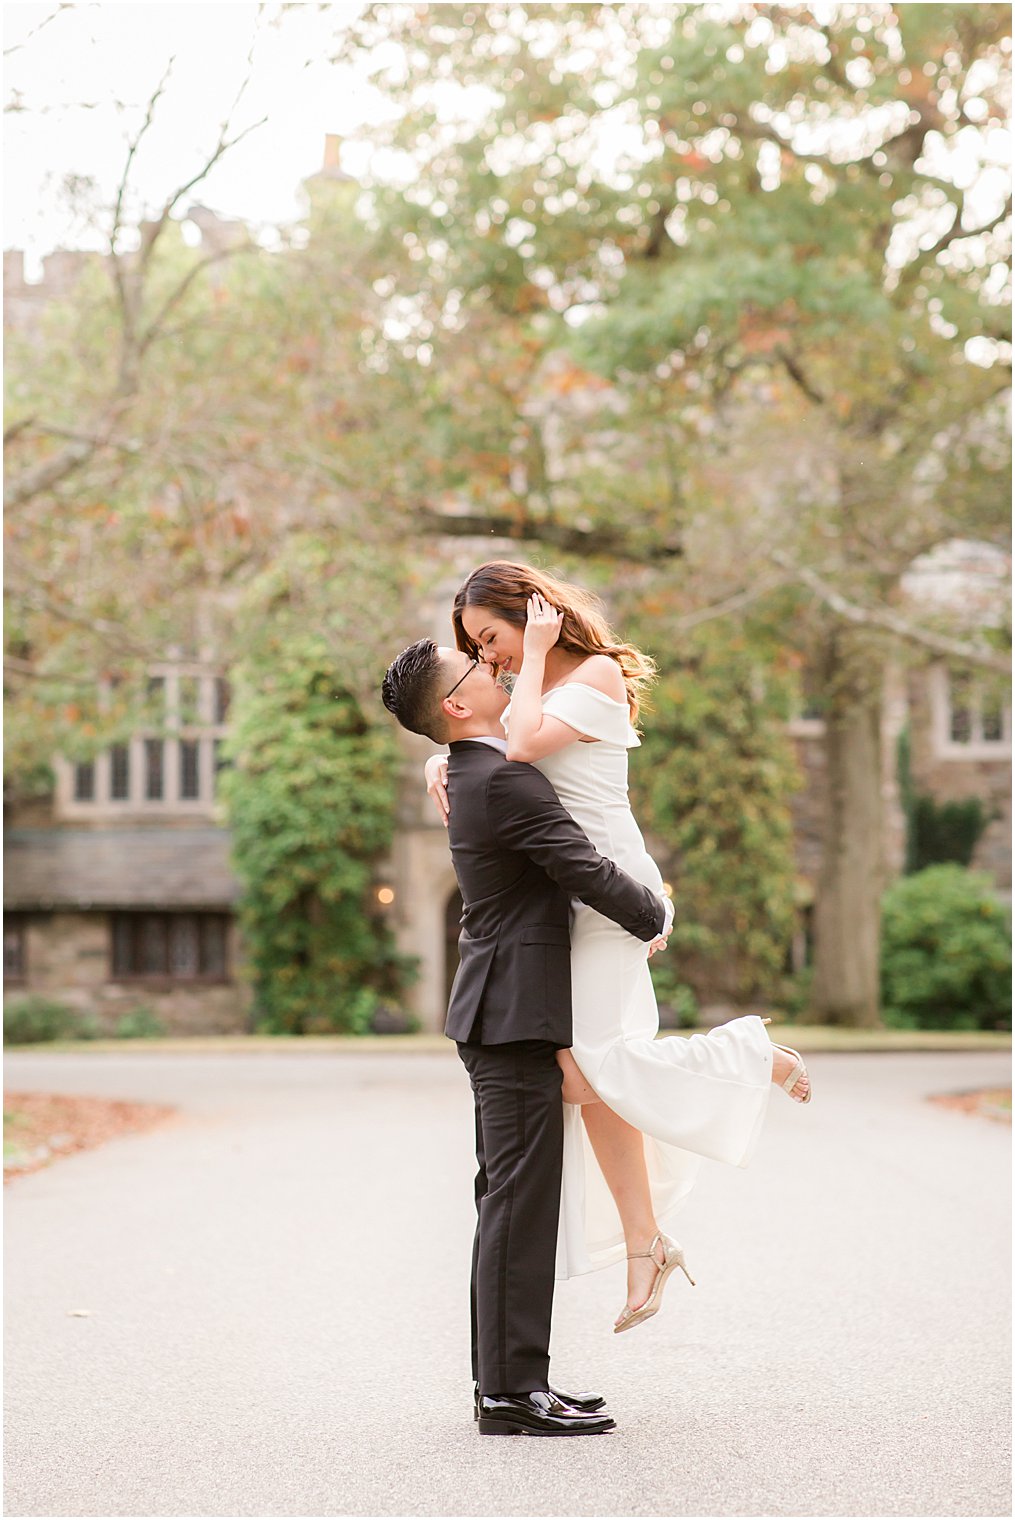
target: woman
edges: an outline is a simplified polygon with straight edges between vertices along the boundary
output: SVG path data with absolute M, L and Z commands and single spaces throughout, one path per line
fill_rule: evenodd
M 564 1278 L 628 1257 L 628 1299 L 613 1328 L 626 1331 L 656 1313 L 666 1279 L 679 1266 L 689 1277 L 681 1249 L 662 1230 L 692 1188 L 701 1156 L 746 1166 L 756 1144 L 773 1081 L 801 1103 L 810 1100 L 809 1078 L 797 1053 L 771 1043 L 759 1017 L 740 1017 L 705 1035 L 657 1040 L 658 1014 L 648 966 L 648 947 L 581 903 L 575 903 L 572 927 L 573 1047 L 557 1056 L 564 1072 L 565 1146 L 557 1271 Z M 640 744 L 631 722 L 655 667 L 635 647 L 615 640 L 593 596 L 527 566 L 497 560 L 474 570 L 455 597 L 453 617 L 458 647 L 514 678 L 511 701 L 504 715 L 508 759 L 532 762 L 549 778 L 562 802 L 599 850 L 661 895 L 664 885 L 634 819 L 627 797 L 627 750 Z M 444 759 L 434 756 L 427 764 L 428 790 L 446 816 Z

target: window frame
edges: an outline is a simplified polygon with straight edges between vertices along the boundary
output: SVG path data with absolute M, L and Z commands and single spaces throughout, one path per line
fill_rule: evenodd
M 203 664 L 172 659 L 150 665 L 145 680 L 150 699 L 161 702 L 162 722 L 140 724 L 134 732 L 97 753 L 91 761 L 93 781 L 91 798 L 76 797 L 79 762 L 57 755 L 52 758 L 56 777 L 55 812 L 57 819 L 110 819 L 128 817 L 188 817 L 214 820 L 218 815 L 217 778 L 223 765 L 216 766 L 216 742 L 228 737 L 229 723 L 219 719 L 224 694 L 229 692 L 228 676 Z M 148 797 L 147 745 L 152 741 L 162 743 L 162 796 Z M 197 796 L 184 797 L 184 744 L 196 744 Z M 113 749 L 126 751 L 127 796 L 113 797 Z M 190 687 L 197 699 L 186 714 L 181 710 L 181 697 Z M 114 690 L 112 680 L 101 684 L 108 695 Z
M 144 985 L 151 988 L 172 989 L 199 986 L 231 985 L 234 979 L 230 971 L 230 929 L 233 916 L 223 910 L 181 909 L 170 910 L 151 909 L 111 910 L 108 916 L 108 981 L 118 984 Z M 137 937 L 140 933 L 142 920 L 156 918 L 164 922 L 168 962 L 171 940 L 171 921 L 182 917 L 192 917 L 198 920 L 198 929 L 201 936 L 203 921 L 211 919 L 221 921 L 221 938 L 223 969 L 220 973 L 201 971 L 193 975 L 183 975 L 169 971 L 146 972 L 137 970 L 121 971 L 116 970 L 117 932 L 118 921 L 129 920 L 132 932 L 131 958 L 135 965 L 138 960 Z
M 25 986 L 29 979 L 28 948 L 28 931 L 29 914 L 16 910 L 4 911 L 3 920 L 4 938 L 12 929 L 17 933 L 19 969 L 15 974 L 8 974 L 5 943 L 3 984 L 5 988 L 13 988 Z
M 1001 700 L 1002 733 L 999 739 L 983 738 L 983 681 L 973 673 L 969 681 L 971 728 L 971 737 L 967 741 L 953 739 L 952 734 L 953 702 L 952 698 L 953 672 L 947 665 L 939 663 L 930 670 L 931 723 L 935 755 L 942 760 L 1003 760 L 1011 758 L 1011 703 Z

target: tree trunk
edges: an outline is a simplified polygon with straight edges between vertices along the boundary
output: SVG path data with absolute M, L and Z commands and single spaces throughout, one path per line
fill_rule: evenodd
M 811 1015 L 815 1023 L 870 1027 L 879 1025 L 880 900 L 884 886 L 884 835 L 881 743 L 883 652 L 870 640 L 840 627 L 830 633 L 825 651 L 827 806 L 824 852 L 817 890 L 814 921 L 815 957 Z

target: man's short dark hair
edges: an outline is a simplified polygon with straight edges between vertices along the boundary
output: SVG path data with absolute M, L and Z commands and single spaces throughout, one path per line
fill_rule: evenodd
M 407 730 L 427 736 L 439 745 L 448 742 L 450 735 L 447 719 L 442 709 L 443 686 L 446 675 L 437 644 L 431 639 L 422 639 L 403 650 L 390 665 L 383 680 L 381 694 L 384 705 Z

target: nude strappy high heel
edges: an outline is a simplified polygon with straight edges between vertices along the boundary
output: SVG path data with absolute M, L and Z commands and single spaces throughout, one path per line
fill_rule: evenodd
M 810 1101 L 812 1089 L 808 1071 L 802 1058 L 796 1050 L 773 1041 L 773 1046 L 793 1058 L 795 1064 L 789 1075 L 781 1085 L 790 1095 L 791 1099 L 796 1102 L 805 1103 Z M 808 1086 L 806 1095 L 801 1098 L 793 1099 L 792 1090 L 803 1077 L 807 1078 Z M 768 1025 L 773 1021 L 769 1018 L 763 1018 L 761 1023 Z
M 650 1296 L 641 1306 L 633 1310 L 626 1306 L 614 1328 L 614 1333 L 620 1333 L 633 1327 L 655 1314 L 660 1307 L 662 1294 L 667 1278 L 677 1268 L 683 1271 L 691 1285 L 696 1285 L 687 1268 L 683 1250 L 676 1242 L 660 1232 L 654 1236 L 648 1251 L 629 1253 L 628 1259 L 647 1257 L 653 1260 L 658 1270 Z M 654 1254 L 657 1244 L 662 1244 L 664 1260 L 661 1265 Z
M 789 1093 L 793 1102 L 807 1103 L 811 1100 L 812 1088 L 806 1066 L 799 1052 L 791 1048 L 773 1043 L 773 1045 L 794 1059 L 795 1065 L 781 1086 Z M 806 1093 L 803 1097 L 793 1098 L 792 1090 L 802 1078 L 807 1078 L 808 1085 Z

